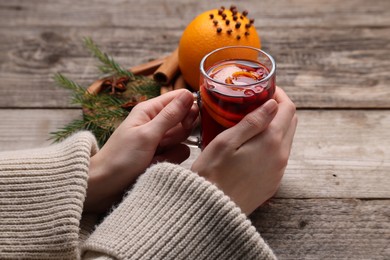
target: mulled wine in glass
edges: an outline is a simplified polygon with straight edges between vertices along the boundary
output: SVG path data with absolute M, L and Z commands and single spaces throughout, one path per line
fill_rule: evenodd
M 230 46 L 215 50 L 208 54 L 202 59 L 200 67 L 200 79 L 199 98 L 198 102 L 200 106 L 201 116 L 201 136 L 200 145 L 203 150 L 214 138 L 214 137 L 226 129 L 235 125 L 247 114 L 263 104 L 268 100 L 273 97 L 275 90 L 275 85 L 276 65 L 274 59 L 270 55 L 263 51 L 252 47 L 242 46 Z

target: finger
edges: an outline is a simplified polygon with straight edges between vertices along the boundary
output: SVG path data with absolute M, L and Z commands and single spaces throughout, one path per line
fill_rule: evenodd
M 186 145 L 182 144 L 178 144 L 163 151 L 153 158 L 153 163 L 161 162 L 165 161 L 177 164 L 179 164 L 186 160 L 189 157 L 190 153 L 190 148 Z
M 287 95 L 281 88 L 277 87 L 275 94 L 275 99 L 278 103 L 278 112 L 275 117 L 271 124 L 278 129 L 282 131 L 284 135 L 289 128 L 291 121 L 293 118 L 296 112 L 296 108 L 294 104 Z
M 187 92 L 186 95 L 190 94 L 189 90 L 182 89 L 171 91 L 164 94 L 148 100 L 140 103 L 132 109 L 129 116 L 127 118 L 129 126 L 134 126 L 145 123 L 145 116 L 151 120 L 155 117 L 171 102 L 176 98 L 185 92 Z
M 294 136 L 296 131 L 297 123 L 297 116 L 295 115 L 290 123 L 290 125 L 284 137 L 280 146 L 282 148 L 281 151 L 281 157 L 285 159 L 285 163 L 287 166 L 288 160 L 289 158 L 291 153 Z M 283 159 L 282 159 L 282 163 L 283 161 Z
M 182 120 L 182 124 L 183 128 L 188 129 L 192 129 L 199 116 L 199 109 L 197 104 L 193 104 L 190 111 L 189 112 L 186 117 Z
M 220 134 L 221 137 L 217 136 L 217 138 L 224 138 L 225 140 L 229 140 L 229 143 L 236 148 L 238 148 L 247 141 L 260 133 L 265 130 L 272 120 L 278 110 L 278 105 L 275 100 L 271 99 L 264 104 L 260 107 L 247 115 L 236 125 L 228 129 Z
M 291 150 L 292 145 L 296 130 L 298 122 L 298 118 L 295 114 L 292 120 L 289 128 L 285 136 L 285 140 L 287 141 L 288 148 L 289 146 Z
M 186 117 L 190 110 L 193 104 L 193 95 L 188 91 L 182 91 L 179 95 L 172 100 L 148 123 L 148 127 L 156 134 L 161 137 L 170 129 L 174 127 Z
M 186 129 L 180 124 L 177 125 L 166 132 L 164 136 L 160 142 L 159 145 L 163 147 L 165 146 L 169 146 L 183 142 L 188 138 L 191 133 L 191 129 Z

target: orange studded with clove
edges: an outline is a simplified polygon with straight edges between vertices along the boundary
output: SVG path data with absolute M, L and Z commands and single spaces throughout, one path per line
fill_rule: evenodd
M 205 12 L 196 17 L 185 29 L 179 43 L 179 66 L 184 79 L 194 90 L 199 90 L 199 81 L 200 75 L 199 70 L 201 59 L 208 53 L 218 48 L 229 46 L 249 46 L 257 48 L 261 48 L 261 43 L 260 38 L 254 26 L 254 19 L 249 17 L 248 11 L 240 12 L 234 5 L 229 8 L 223 7 Z

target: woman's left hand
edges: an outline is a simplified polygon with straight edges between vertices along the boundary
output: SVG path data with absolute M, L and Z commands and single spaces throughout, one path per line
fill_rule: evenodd
M 85 205 L 85 211 L 101 212 L 109 208 L 114 201 L 121 197 L 123 193 L 150 164 L 157 161 L 169 161 L 175 163 L 180 163 L 188 158 L 190 152 L 188 147 L 181 143 L 188 138 L 198 117 L 198 107 L 193 103 L 193 94 L 186 90 L 176 90 L 141 103 L 134 107 L 129 115 L 113 134 L 99 152 L 91 158 L 87 194 Z

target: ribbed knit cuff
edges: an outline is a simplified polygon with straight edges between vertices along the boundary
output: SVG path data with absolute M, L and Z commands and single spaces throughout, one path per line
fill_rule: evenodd
M 87 240 L 83 247 L 84 252 L 92 251 L 106 254 L 118 259 L 259 259 L 272 259 L 276 258 L 248 219 L 233 202 L 216 187 L 198 175 L 179 166 L 167 163 L 162 163 L 152 167 L 140 178 L 124 200 L 104 221 Z
M 63 142 L 46 148 L 11 152 L 7 153 L 0 153 L 0 258 L 37 259 L 75 259 L 79 257 L 78 245 L 79 241 L 79 227 L 83 205 L 86 194 L 88 172 L 90 156 L 97 152 L 96 140 L 89 132 L 81 132 L 69 138 Z

